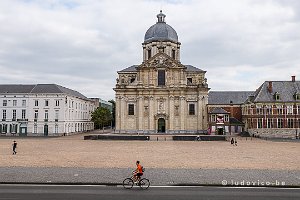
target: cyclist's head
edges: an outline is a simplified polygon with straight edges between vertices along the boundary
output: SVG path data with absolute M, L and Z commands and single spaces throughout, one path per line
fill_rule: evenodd
M 136 164 L 139 164 L 140 162 L 141 161 L 136 161 Z

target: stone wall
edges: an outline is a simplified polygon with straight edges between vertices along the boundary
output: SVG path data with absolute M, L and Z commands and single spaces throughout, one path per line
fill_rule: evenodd
M 269 129 L 265 128 L 267 129 L 248 129 L 248 131 L 252 137 L 253 134 L 260 137 L 277 138 L 292 138 L 292 139 L 296 138 L 296 132 L 299 137 L 299 135 L 300 129 L 286 129 L 288 128 L 276 129 L 278 128 Z

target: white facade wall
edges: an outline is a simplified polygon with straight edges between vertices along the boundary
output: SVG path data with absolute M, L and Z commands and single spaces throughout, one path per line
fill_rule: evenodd
M 85 131 L 93 130 L 94 126 L 93 122 L 91 122 L 91 113 L 95 110 L 95 106 L 94 102 L 89 100 L 80 98 L 66 94 L 10 94 L 0 94 L 0 135 L 10 135 L 47 136 L 57 136 L 73 134 Z M 13 110 L 16 110 L 16 118 L 13 120 Z M 25 110 L 26 114 L 22 120 L 22 110 Z M 3 115 L 5 109 L 7 118 L 3 119 Z M 7 106 L 3 105 L 3 101 L 7 101 Z M 17 105 L 14 105 L 13 101 L 17 101 Z M 22 105 L 23 101 L 27 101 L 25 105 Z M 17 126 L 16 131 L 11 128 Z M 36 119 L 35 116 L 36 110 L 38 114 Z M 2 128 L 6 125 L 8 129 Z M 34 104 L 37 100 L 38 105 Z M 46 105 L 46 101 L 48 101 L 48 105 Z M 44 115 L 47 113 L 48 117 Z

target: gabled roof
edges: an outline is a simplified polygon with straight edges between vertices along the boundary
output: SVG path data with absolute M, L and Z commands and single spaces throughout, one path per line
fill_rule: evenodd
M 210 91 L 208 95 L 208 104 L 226 105 L 231 104 L 243 104 L 247 99 L 250 95 L 254 93 L 254 91 Z
M 254 95 L 253 102 L 294 102 L 296 101 L 294 97 L 295 93 L 300 94 L 300 81 L 270 81 L 265 81 L 256 91 Z M 278 93 L 280 98 L 279 100 L 275 100 L 274 95 L 276 92 Z M 272 83 L 272 91 L 269 91 L 269 86 L 270 82 Z
M 8 84 L 3 84 L 5 85 L 0 85 L 0 94 L 38 94 L 42 93 L 53 94 L 66 94 L 84 99 L 88 99 L 87 97 L 76 91 L 59 85 L 53 84 L 44 84 L 28 85 Z
M 240 125 L 244 125 L 244 123 L 233 117 L 232 118 L 231 116 L 229 120 L 230 124 Z
M 229 112 L 228 112 L 222 108 L 218 107 L 214 108 L 211 112 L 208 113 L 211 114 L 229 114 Z

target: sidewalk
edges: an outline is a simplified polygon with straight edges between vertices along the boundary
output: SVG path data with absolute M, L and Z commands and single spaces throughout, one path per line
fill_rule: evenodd
M 278 186 L 282 187 L 291 186 L 295 186 L 300 187 L 300 171 L 292 170 L 293 171 L 273 170 L 251 170 L 229 169 L 160 169 L 146 168 L 145 177 L 151 181 L 151 185 L 212 185 L 235 186 Z M 108 185 L 122 184 L 122 182 L 125 178 L 130 176 L 130 174 L 133 169 L 119 168 L 64 168 L 56 167 L 46 168 L 24 167 L 0 167 L 0 183 L 39 183 L 43 184 L 47 183 L 66 184 L 110 184 Z

